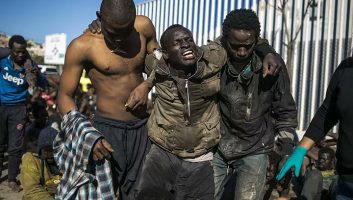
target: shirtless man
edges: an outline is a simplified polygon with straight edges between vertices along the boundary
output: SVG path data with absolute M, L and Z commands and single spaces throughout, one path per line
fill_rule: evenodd
M 145 105 L 133 110 L 127 108 L 130 94 L 143 80 L 142 72 L 144 67 L 144 61 L 146 53 L 152 53 L 157 47 L 154 25 L 146 16 L 136 16 L 135 6 L 132 0 L 103 0 L 97 16 L 101 23 L 101 34 L 94 34 L 88 31 L 72 41 L 67 50 L 63 72 L 61 78 L 58 100 L 59 111 L 64 115 L 64 126 L 73 121 L 69 116 L 72 111 L 76 112 L 77 108 L 73 98 L 83 70 L 85 69 L 97 93 L 97 111 L 92 124 L 101 136 L 97 136 L 95 141 L 92 145 L 93 150 L 89 154 L 93 157 L 94 163 L 91 158 L 88 164 L 93 163 L 97 166 L 98 161 L 110 160 L 114 189 L 115 193 L 119 187 L 119 196 L 123 199 L 131 199 L 130 192 L 139 174 L 145 154 L 149 147 L 146 125 L 147 115 Z M 59 192 L 64 193 L 64 187 Z M 130 99 L 134 99 L 133 95 Z

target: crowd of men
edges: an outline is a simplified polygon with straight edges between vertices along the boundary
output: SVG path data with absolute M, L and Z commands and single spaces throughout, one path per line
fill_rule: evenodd
M 347 105 L 353 95 L 341 92 L 347 91 L 351 83 L 353 63 L 351 57 L 344 61 L 336 73 L 323 103 L 300 144 L 296 133 L 297 119 L 297 109 L 290 91 L 290 79 L 283 60 L 266 41 L 260 37 L 261 24 L 255 12 L 249 9 L 232 10 L 224 19 L 221 36 L 205 45 L 196 46 L 191 31 L 179 24 L 172 25 L 163 32 L 158 45 L 154 26 L 148 17 L 136 15 L 135 5 L 132 0 L 103 0 L 96 20 L 89 25 L 89 29 L 72 41 L 67 49 L 63 71 L 58 88 L 52 85 L 38 69 L 26 50 L 26 40 L 21 36 L 12 36 L 9 42 L 9 49 L 1 49 L 0 54 L 0 170 L 2 171 L 5 151 L 8 155 L 8 185 L 14 191 L 24 190 L 24 199 L 68 199 L 127 199 L 156 200 L 269 199 L 275 188 L 279 199 L 290 199 L 293 190 L 298 198 L 309 199 L 353 198 L 352 159 L 347 155 L 352 141 L 350 117 L 353 113 L 352 106 Z M 336 122 L 340 122 L 340 134 L 332 141 L 320 142 Z M 79 81 L 84 69 L 92 83 L 86 93 L 82 93 Z M 148 93 L 155 86 L 155 93 L 151 110 L 147 111 Z M 21 164 L 20 177 L 21 186 L 17 179 Z M 291 167 L 296 170 L 292 178 Z M 143 72 L 149 77 L 144 81 Z M 337 161 L 334 156 L 337 145 Z

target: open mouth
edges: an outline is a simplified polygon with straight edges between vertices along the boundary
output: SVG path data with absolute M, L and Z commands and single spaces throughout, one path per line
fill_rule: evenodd
M 183 59 L 190 60 L 195 58 L 194 52 L 191 50 L 187 50 L 189 51 L 186 51 L 181 55 L 185 58 Z

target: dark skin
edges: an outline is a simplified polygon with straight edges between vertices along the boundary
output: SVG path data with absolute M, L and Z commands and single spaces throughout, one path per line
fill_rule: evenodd
M 270 53 L 266 55 L 263 60 L 263 77 L 270 76 L 276 76 L 279 72 L 281 70 L 282 64 L 282 59 L 277 56 L 271 53 Z M 90 27 L 87 29 L 93 33 L 101 33 L 101 23 L 98 18 L 98 20 L 91 21 L 93 22 L 88 26 Z M 142 103 L 138 102 L 136 102 L 140 105 Z
M 173 67 L 179 76 L 186 78 L 188 74 L 192 73 L 195 68 L 196 59 L 197 55 L 196 44 L 195 44 L 191 33 L 186 29 L 182 28 L 178 28 L 172 35 L 170 41 L 166 45 L 165 49 L 162 49 L 163 54 L 163 58 L 169 63 L 171 67 Z
M 258 41 L 254 30 L 236 29 L 232 29 L 226 39 L 226 47 L 227 53 L 232 63 L 236 68 L 239 72 L 248 64 L 254 51 L 256 45 Z M 263 77 L 275 75 L 274 76 L 278 74 L 282 66 L 281 58 L 271 53 L 268 53 L 263 60 Z
M 143 80 L 142 72 L 144 65 L 144 60 L 146 53 L 152 53 L 157 47 L 154 27 L 150 20 L 144 16 L 137 16 L 131 21 L 126 21 L 126 23 L 117 22 L 114 14 L 115 10 L 101 10 L 98 16 L 102 21 L 102 34 L 94 34 L 90 32 L 86 32 L 71 42 L 67 50 L 63 72 L 61 76 L 61 82 L 58 95 L 58 106 L 61 114 L 65 114 L 76 107 L 74 100 L 74 94 L 79 82 L 84 67 L 87 67 L 88 76 L 96 90 L 97 98 L 97 111 L 101 116 L 117 120 L 126 121 L 130 121 L 146 117 L 146 106 L 136 110 L 127 109 L 129 104 L 129 99 L 135 99 L 130 94 Z M 104 139 L 98 140 L 93 149 L 93 160 L 101 160 L 105 158 L 110 158 L 110 154 L 113 150 L 108 142 Z
M 0 58 L 2 58 L 11 55 L 11 57 L 13 61 L 15 69 L 19 70 L 22 66 L 24 66 L 26 70 L 26 76 L 28 84 L 33 87 L 36 85 L 39 74 L 39 72 L 38 68 L 34 67 L 31 59 L 29 54 L 27 50 L 27 45 L 25 44 L 21 44 L 14 42 L 12 48 L 0 48 Z
M 178 28 L 172 35 L 169 43 L 167 43 L 165 48 L 162 48 L 163 58 L 172 66 L 173 70 L 177 73 L 179 77 L 183 77 L 185 78 L 192 73 L 195 69 L 195 65 L 197 56 L 196 45 L 193 39 L 192 34 L 188 29 L 184 28 Z M 148 81 L 144 81 L 132 92 L 130 97 L 136 97 L 134 98 L 130 98 L 128 103 L 131 108 L 135 109 L 144 104 L 145 106 L 148 93 L 153 87 L 152 83 Z
M 23 66 L 27 59 L 27 49 L 26 51 L 27 45 L 25 44 L 21 44 L 14 42 L 12 48 L 10 48 L 10 53 L 12 61 L 13 59 L 14 67 L 15 69 L 19 69 Z
M 254 31 L 244 30 L 237 30 L 233 29 L 229 35 L 227 39 L 227 47 L 226 47 L 229 58 L 230 57 L 231 61 L 238 71 L 240 71 L 248 64 L 253 53 L 257 42 Z M 263 77 L 270 75 L 275 75 L 279 73 L 280 69 L 279 65 L 281 62 L 279 58 L 271 53 L 270 53 L 265 56 L 263 63 Z M 150 82 L 145 81 L 132 92 L 132 94 L 138 94 L 140 97 L 147 98 L 148 91 L 153 87 Z M 132 108 L 136 108 L 141 105 L 142 99 L 134 98 L 129 105 L 133 105 Z M 171 63 L 175 61 L 172 59 L 180 59 L 176 56 L 172 57 L 169 57 L 173 60 L 170 60 Z
M 186 77 L 195 70 L 196 57 L 197 57 L 196 45 L 193 39 L 192 34 L 188 29 L 184 28 L 178 28 L 172 35 L 169 43 L 166 44 L 166 47 L 161 49 L 163 54 L 163 58 L 172 66 L 173 70 L 177 73 L 179 77 Z M 147 101 L 147 97 L 149 92 L 153 87 L 152 83 L 148 81 L 144 81 L 132 91 L 128 102 L 127 106 L 132 109 L 138 109 L 141 105 L 145 105 Z
M 52 147 L 44 147 L 46 148 L 42 148 L 41 151 L 41 157 L 45 159 L 48 158 L 54 158 L 54 155 Z M 50 161 L 54 161 L 55 163 L 55 161 L 50 159 Z M 50 164 L 52 164 L 51 162 Z
M 335 156 L 331 154 L 326 152 L 320 152 L 319 150 L 318 159 L 318 169 L 322 171 L 331 170 L 334 168 L 333 161 L 334 157 Z
M 153 86 L 152 86 L 150 82 L 145 81 L 140 85 L 136 88 L 136 89 L 132 91 L 129 99 L 126 104 L 127 109 L 134 110 L 138 108 L 143 105 L 146 105 L 148 93 Z M 282 63 L 281 58 L 271 53 L 270 53 L 265 56 L 265 57 L 263 61 L 263 77 L 270 76 L 276 76 L 279 72 L 282 66 Z M 93 21 L 89 26 L 89 30 L 91 33 L 98 34 L 102 32 L 103 31 L 101 27 L 102 26 L 100 21 L 99 18 L 98 19 Z M 249 42 L 251 42 L 252 43 L 251 48 L 246 50 L 247 51 L 251 51 L 252 54 L 257 41 L 254 37 L 252 41 L 246 41 L 246 43 L 239 45 L 247 45 L 244 47 L 249 48 Z M 242 61 L 239 66 L 243 67 L 245 62 Z M 232 54 L 231 54 L 229 50 L 227 55 L 231 57 Z M 253 30 L 252 33 L 251 37 L 256 35 L 255 34 Z M 238 50 L 242 51 L 242 49 Z
M 228 54 L 231 59 L 231 61 L 234 66 L 240 72 L 243 68 L 245 66 L 249 63 L 252 55 L 254 51 L 255 46 L 257 42 L 255 35 L 255 31 L 251 30 L 243 30 L 231 29 L 230 33 L 229 34 L 226 39 L 226 49 Z
M 14 46 L 12 49 L 8 48 L 6 48 L 0 47 L 0 59 L 10 55 L 13 54 L 15 55 L 13 56 L 16 56 L 16 52 L 11 52 L 14 51 L 18 51 L 18 48 L 17 50 L 13 48 L 17 48 L 19 46 L 23 46 L 23 45 L 27 47 L 27 45 L 15 43 L 17 44 L 17 47 Z M 31 59 L 30 55 L 27 50 L 26 48 L 25 52 L 26 58 L 25 62 L 21 61 L 20 62 L 19 64 L 26 65 L 24 66 L 28 68 L 32 67 Z M 20 51 L 22 51 L 21 49 Z

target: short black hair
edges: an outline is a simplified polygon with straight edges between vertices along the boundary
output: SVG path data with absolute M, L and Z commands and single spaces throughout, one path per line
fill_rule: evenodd
M 167 43 L 171 41 L 171 36 L 175 29 L 182 29 L 187 31 L 192 35 L 191 31 L 183 26 L 179 24 L 175 24 L 170 26 L 162 33 L 160 40 L 160 44 L 162 48 L 162 49 L 166 49 L 167 45 Z
M 223 37 L 227 38 L 231 29 L 238 29 L 238 30 L 242 29 L 251 31 L 252 29 L 255 33 L 256 40 L 259 37 L 261 29 L 260 23 L 258 17 L 254 11 L 250 9 L 238 9 L 231 11 L 226 17 L 222 26 L 222 31 Z
M 101 4 L 100 11 L 105 17 L 112 18 L 116 21 L 121 23 L 122 22 L 130 21 L 135 19 L 136 15 L 136 10 L 135 5 L 133 0 L 103 0 Z
M 23 45 L 27 45 L 27 43 L 23 36 L 19 35 L 13 35 L 9 40 L 8 45 L 10 49 L 12 49 L 14 45 L 14 43 L 22 44 Z
M 320 147 L 319 154 L 325 153 L 329 154 L 332 158 L 334 158 L 335 154 L 334 150 L 332 148 L 328 147 L 322 147 L 321 149 Z

